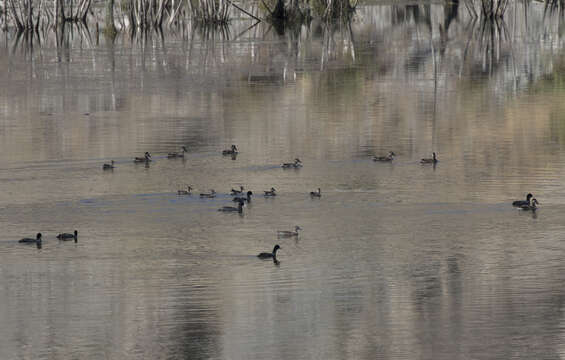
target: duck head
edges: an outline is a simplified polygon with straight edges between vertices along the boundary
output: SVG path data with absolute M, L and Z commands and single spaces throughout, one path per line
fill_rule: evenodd
M 276 255 L 277 250 L 281 249 L 281 248 L 277 243 L 274 247 L 273 251 L 273 255 Z

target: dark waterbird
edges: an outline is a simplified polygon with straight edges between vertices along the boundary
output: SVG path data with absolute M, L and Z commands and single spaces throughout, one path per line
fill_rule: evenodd
M 188 185 L 185 186 L 187 186 L 187 190 L 185 190 L 181 189 L 177 191 L 178 195 L 191 195 L 191 193 L 192 187 Z
M 134 162 L 137 163 L 146 163 L 151 161 L 151 154 L 149 152 L 145 152 L 144 157 L 135 157 Z
M 310 196 L 312 197 L 316 197 L 320 198 L 321 196 L 321 190 L 319 187 L 317 192 L 315 191 L 310 192 Z
M 277 250 L 281 249 L 281 248 L 278 244 L 274 246 L 272 253 L 264 252 L 261 253 L 257 255 L 259 257 L 257 258 L 266 259 L 276 259 L 276 254 Z
M 109 170 L 114 169 L 114 159 L 113 161 L 112 159 L 110 164 L 106 163 L 103 164 L 103 170 Z
M 42 235 L 41 233 L 37 233 L 36 238 L 23 238 L 18 241 L 20 243 L 26 243 L 28 244 L 40 242 L 42 241 Z
M 70 233 L 61 233 L 57 235 L 57 237 L 59 240 L 63 240 L 65 241 L 74 239 L 75 243 L 78 241 L 78 231 L 76 230 L 75 229 L 74 234 Z
M 231 145 L 231 148 L 227 150 L 223 150 L 222 153 L 224 155 L 233 155 L 238 154 L 238 149 L 236 145 Z
M 524 204 L 520 206 L 520 209 L 527 211 L 529 211 L 530 210 L 535 212 L 537 208 L 537 205 L 539 205 L 539 202 L 534 198 L 532 198 L 530 204 Z
M 422 164 L 436 164 L 438 162 L 435 151 L 434 153 L 433 151 L 433 157 L 431 158 L 422 158 L 420 162 Z
M 530 205 L 530 201 L 533 196 L 531 193 L 528 193 L 526 197 L 526 200 L 517 200 L 512 203 L 513 206 L 516 207 L 521 207 L 525 205 L 528 206 Z
M 37 233 L 36 238 L 23 238 L 18 241 L 19 243 L 28 244 L 36 244 L 37 248 L 40 249 L 41 249 L 42 245 L 42 235 L 41 233 Z
M 235 202 L 247 201 L 248 203 L 251 202 L 251 196 L 254 194 L 250 191 L 247 191 L 246 197 L 234 197 L 233 200 Z

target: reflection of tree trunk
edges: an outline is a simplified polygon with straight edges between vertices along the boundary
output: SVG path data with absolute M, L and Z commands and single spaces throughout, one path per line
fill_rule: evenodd
M 114 0 L 106 0 L 106 6 L 105 27 L 105 31 L 108 35 L 112 35 L 116 33 L 116 30 L 114 22 Z

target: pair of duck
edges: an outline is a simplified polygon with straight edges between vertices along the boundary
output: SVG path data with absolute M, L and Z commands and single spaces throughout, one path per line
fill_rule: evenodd
M 513 202 L 512 205 L 523 210 L 529 210 L 534 211 L 537 209 L 537 205 L 539 205 L 539 202 L 535 199 L 531 193 L 527 193 L 526 200 L 518 200 Z
M 35 238 L 23 238 L 18 241 L 19 243 L 30 244 L 36 244 L 40 249 L 42 242 L 42 235 L 41 233 L 37 233 Z M 57 235 L 57 238 L 64 241 L 73 240 L 73 238 L 75 243 L 79 242 L 78 241 L 78 231 L 76 230 L 75 229 L 74 233 L 61 233 Z
M 396 154 L 392 151 L 390 151 L 387 156 L 375 156 L 373 157 L 373 161 L 380 162 L 392 162 Z M 433 158 L 422 158 L 420 161 L 421 164 L 435 164 L 439 161 L 435 152 L 433 152 L 432 157 Z
M 232 144 L 230 149 L 224 150 L 222 151 L 222 155 L 237 155 L 239 153 L 238 149 L 236 145 Z

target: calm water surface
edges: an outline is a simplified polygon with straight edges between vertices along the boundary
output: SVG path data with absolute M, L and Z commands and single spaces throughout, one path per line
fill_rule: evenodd
M 504 23 L 491 27 L 472 21 L 465 7 L 430 5 L 361 7 L 350 26 L 325 27 L 315 23 L 281 35 L 263 23 L 247 31 L 249 21 L 234 21 L 228 33 L 200 31 L 190 28 L 140 37 L 119 36 L 114 42 L 72 30 L 59 47 L 53 34 L 30 46 L 13 34 L 2 35 L 0 59 L 0 359 L 559 359 L 565 357 L 565 220 L 565 47 L 560 30 L 562 18 L 543 14 L 543 5 L 511 5 Z M 256 194 L 242 215 L 219 213 L 217 208 L 233 204 L 228 190 L 241 184 Z M 542 205 L 536 213 L 516 211 L 509 203 L 532 191 Z M 175 191 L 187 183 L 198 193 L 215 188 L 219 197 L 178 196 Z M 43 249 L 17 244 L 18 238 L 44 233 Z M 278 243 L 280 264 L 255 258 Z M 291 230 L 296 224 L 304 228 L 298 238 L 277 239 L 276 230 Z M 392 150 L 398 155 L 392 164 L 372 162 L 371 157 Z M 79 229 L 79 243 L 58 241 L 54 235 Z M 279 165 L 296 157 L 303 160 L 302 170 L 282 170 Z M 154 161 L 148 166 L 134 164 L 132 158 L 151 151 Z M 219 153 L 233 143 L 242 151 L 235 161 Z M 165 158 L 183 145 L 189 148 L 184 161 Z M 421 166 L 418 160 L 438 152 L 438 166 Z M 274 186 L 280 195 L 264 199 L 262 193 Z M 115 171 L 102 171 L 101 165 L 115 159 Z M 312 200 L 307 193 L 321 187 L 322 198 Z

